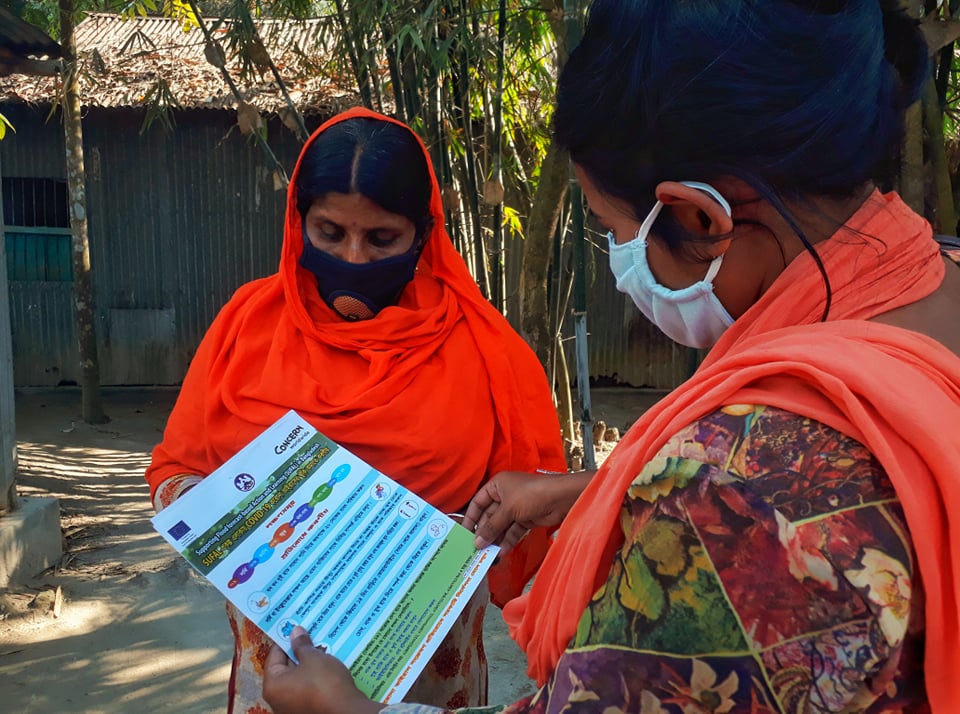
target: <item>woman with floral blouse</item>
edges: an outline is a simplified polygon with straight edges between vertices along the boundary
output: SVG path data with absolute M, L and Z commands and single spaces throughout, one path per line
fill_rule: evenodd
M 884 169 L 895 163 L 906 110 L 929 77 L 926 47 L 915 22 L 875 0 L 595 0 L 583 39 L 560 75 L 554 138 L 572 157 L 582 190 L 597 220 L 609 230 L 610 265 L 620 290 L 677 343 L 711 350 L 694 376 L 635 423 L 595 477 L 570 475 L 570 483 L 584 484 L 529 592 L 508 604 L 503 613 L 540 689 L 519 702 L 475 711 L 513 713 L 960 712 L 960 429 L 960 270 L 943 255 L 929 225 L 893 192 L 884 193 Z M 264 689 L 276 712 L 434 712 L 420 705 L 373 703 L 356 690 L 346 668 L 299 639 L 299 667 L 274 650 Z M 482 488 L 467 514 L 480 542 L 497 542 L 509 523 L 534 525 L 568 506 L 543 478 L 508 472 Z

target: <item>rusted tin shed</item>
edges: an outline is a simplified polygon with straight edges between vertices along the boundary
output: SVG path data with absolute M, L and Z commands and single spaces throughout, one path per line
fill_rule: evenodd
M 278 261 L 284 201 L 269 160 L 237 126 L 239 103 L 210 59 L 199 29 L 186 30 L 175 20 L 154 17 L 123 19 L 115 15 L 93 13 L 78 25 L 89 227 L 97 312 L 101 382 L 106 385 L 179 384 L 206 328 L 235 289 L 248 280 L 275 272 Z M 70 233 L 67 217 L 63 133 L 55 103 L 57 78 L 14 75 L 0 78 L 0 110 L 17 129 L 0 143 L 0 168 L 16 386 L 45 386 L 76 382 L 79 369 L 71 298 Z M 613 287 L 602 235 L 589 245 L 589 373 L 598 382 L 671 389 L 688 376 L 694 355 L 665 338 Z M 335 113 L 360 102 L 352 82 L 339 78 L 323 51 L 325 27 L 321 21 L 287 22 L 264 20 L 256 28 L 310 129 Z M 269 72 L 237 82 L 243 103 L 256 108 L 263 119 L 268 142 L 289 174 L 301 146 L 285 113 L 285 101 Z M 519 261 L 512 261 L 506 294 L 517 294 Z M 225 41 L 227 70 L 239 78 L 240 63 Z M 146 128 L 145 121 L 166 105 L 173 128 L 158 117 Z M 227 27 L 213 25 L 213 37 L 223 39 Z M 522 241 L 515 239 L 508 249 L 522 251 Z
M 125 20 L 115 15 L 91 14 L 78 27 L 88 210 L 102 384 L 172 384 L 180 382 L 202 335 L 222 305 L 241 283 L 276 271 L 282 234 L 284 196 L 270 161 L 237 126 L 238 104 L 217 68 L 207 62 L 200 30 L 184 31 L 177 21 L 154 17 Z M 57 78 L 14 75 L 0 79 L 0 109 L 17 130 L 0 143 L 0 168 L 16 386 L 55 385 L 77 381 L 79 369 L 71 298 L 72 278 L 63 131 L 55 104 Z M 316 70 L 324 60 L 315 51 L 318 23 L 266 21 L 257 29 L 276 59 L 293 98 L 311 126 L 359 100 Z M 243 101 L 257 108 L 264 121 L 268 142 L 289 174 L 301 144 L 280 117 L 285 101 L 268 73 L 259 81 L 240 82 Z M 155 110 L 159 78 L 177 105 L 166 115 L 176 123 L 171 129 L 158 119 L 145 128 L 146 116 Z M 226 63 L 236 77 L 237 59 Z

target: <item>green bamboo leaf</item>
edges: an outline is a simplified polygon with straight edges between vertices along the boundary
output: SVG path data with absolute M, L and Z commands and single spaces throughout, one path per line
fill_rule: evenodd
M 3 114 L 0 114 L 0 140 L 2 140 L 6 135 L 8 128 L 15 133 L 15 128 Z
M 503 207 L 503 225 L 513 233 L 522 238 L 523 236 L 523 226 L 519 213 L 515 208 L 505 205 Z

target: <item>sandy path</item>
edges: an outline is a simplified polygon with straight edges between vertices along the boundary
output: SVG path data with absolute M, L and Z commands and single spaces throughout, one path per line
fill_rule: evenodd
M 223 712 L 230 657 L 230 637 L 220 594 L 200 578 L 153 532 L 148 519 L 152 514 L 142 474 L 175 396 L 175 391 L 109 391 L 106 406 L 113 421 L 97 428 L 80 422 L 77 392 L 17 392 L 17 422 L 21 493 L 58 495 L 67 552 L 60 567 L 30 583 L 41 591 L 61 586 L 65 600 L 58 618 L 46 608 L 33 608 L 0 624 L 0 699 L 11 712 Z M 12 610 L 39 591 L 22 587 Z
M 0 594 L 0 709 L 6 712 L 177 713 L 224 712 L 232 642 L 220 594 L 192 571 L 150 527 L 148 493 L 142 474 L 175 398 L 174 389 L 105 389 L 105 405 L 112 422 L 96 427 L 82 423 L 77 389 L 17 391 L 17 428 L 20 469 L 18 480 L 21 496 L 52 495 L 59 497 L 66 550 L 62 563 L 26 585 Z M 489 608 L 484 642 L 491 665 L 490 700 L 505 703 L 533 690 L 524 674 L 525 660 L 506 632 L 497 609 Z M 628 389 L 596 395 L 596 414 L 622 429 L 651 399 Z M 52 610 L 57 586 L 62 590 L 62 604 L 56 617 Z

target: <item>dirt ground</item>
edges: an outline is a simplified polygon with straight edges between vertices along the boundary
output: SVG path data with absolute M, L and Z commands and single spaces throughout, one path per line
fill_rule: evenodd
M 80 394 L 75 388 L 18 391 L 15 397 L 19 464 L 18 491 L 22 497 L 54 495 L 60 500 L 64 555 L 60 563 L 29 582 L 0 592 L 0 709 L 6 712 L 180 713 L 224 712 L 232 646 L 221 595 L 196 573 L 152 530 L 147 488 L 142 476 L 176 396 L 176 389 L 105 389 L 105 407 L 112 421 L 102 426 L 86 425 L 80 418 Z M 508 702 L 532 691 L 523 655 L 509 638 L 497 608 L 489 608 L 484 639 L 491 667 L 490 701 Z M 592 391 L 595 416 L 622 431 L 661 395 L 638 390 L 605 388 Z M 597 455 L 602 459 L 613 445 L 605 442 Z

